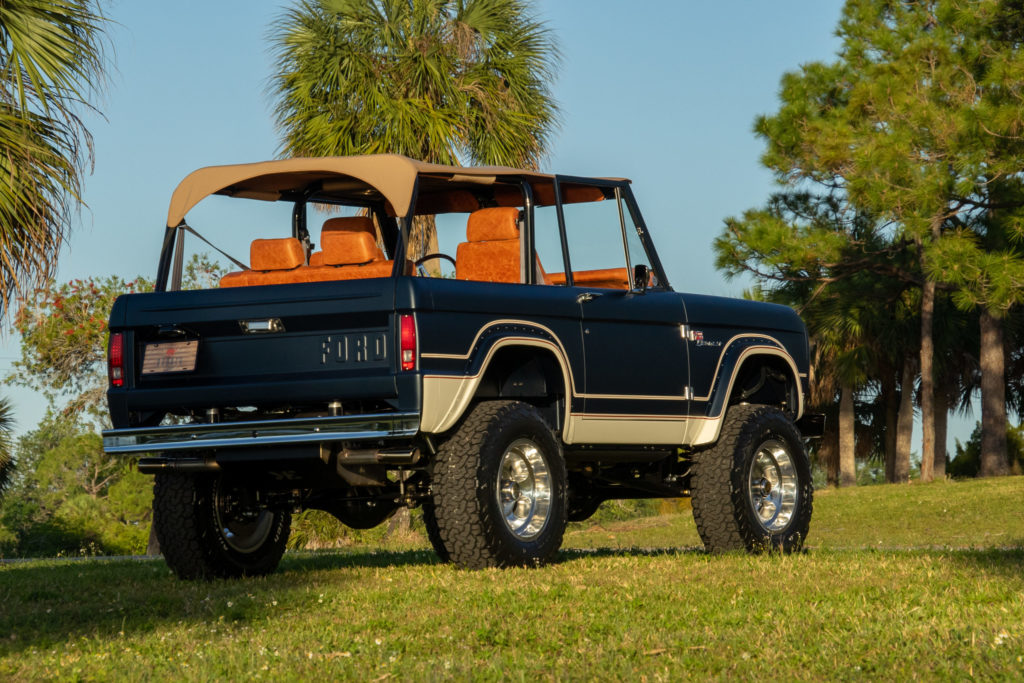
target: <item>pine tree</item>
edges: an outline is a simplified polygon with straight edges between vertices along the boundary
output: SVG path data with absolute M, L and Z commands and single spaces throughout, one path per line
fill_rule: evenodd
M 842 486 L 855 484 L 856 431 L 855 396 L 881 383 L 876 378 L 901 365 L 910 348 L 906 342 L 916 337 L 905 326 L 914 316 L 907 311 L 908 291 L 917 277 L 906 257 L 906 243 L 892 239 L 891 230 L 870 215 L 853 209 L 839 194 L 777 193 L 764 209 L 747 211 L 740 219 L 727 219 L 724 234 L 715 241 L 718 267 L 729 277 L 744 273 L 753 275 L 764 298 L 796 307 L 807 324 L 814 350 L 814 403 L 827 412 L 839 396 L 838 428 L 831 428 L 821 450 L 829 480 Z M 897 457 L 895 440 L 885 451 L 893 472 L 909 470 L 909 444 Z M 912 412 L 903 411 L 904 424 L 912 422 Z M 890 385 L 890 396 L 896 396 L 896 384 Z M 895 419 L 887 426 L 895 433 Z M 883 422 L 872 424 L 879 431 Z
M 779 113 L 759 119 L 756 130 L 769 144 L 764 160 L 786 183 L 814 182 L 843 191 L 855 206 L 894 222 L 914 248 L 925 276 L 921 284 L 921 406 L 923 422 L 922 458 L 934 463 L 934 315 L 937 286 L 955 289 L 958 305 L 981 307 L 982 343 L 983 474 L 998 474 L 1006 471 L 1004 377 L 1000 319 L 1020 300 L 1020 256 L 1013 239 L 1021 237 L 1022 212 L 1020 168 L 1024 168 L 1024 110 L 1018 105 L 1024 92 L 1024 56 L 1019 41 L 1019 1 L 980 0 L 969 4 L 950 0 L 847 0 L 837 33 L 843 44 L 835 63 L 811 63 L 784 77 Z M 964 276 L 985 270 L 983 278 Z

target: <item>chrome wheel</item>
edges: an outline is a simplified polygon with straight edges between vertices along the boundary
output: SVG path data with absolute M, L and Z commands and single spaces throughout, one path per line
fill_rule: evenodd
M 229 548 L 240 553 L 251 553 L 261 548 L 270 535 L 274 525 L 274 514 L 266 510 L 253 511 L 241 510 L 237 502 L 219 490 L 216 495 L 214 507 L 217 527 Z
M 795 465 L 785 443 L 771 438 L 760 445 L 753 458 L 748 476 L 748 489 L 750 502 L 757 520 L 763 529 L 769 532 L 776 532 L 786 528 L 793 517 L 797 506 L 799 481 Z
M 510 444 L 504 452 L 499 465 L 496 495 L 502 518 L 507 528 L 520 540 L 532 540 L 541 534 L 548 520 L 552 501 L 552 476 L 543 453 L 532 440 L 521 438 Z

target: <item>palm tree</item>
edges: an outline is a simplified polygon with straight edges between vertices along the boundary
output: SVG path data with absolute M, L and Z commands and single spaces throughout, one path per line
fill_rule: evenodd
M 12 434 L 14 427 L 13 408 L 8 398 L 0 398 L 0 501 L 10 483 L 14 468 L 14 463 L 12 457 Z
M 10 0 L 0 3 L 0 302 L 6 315 L 12 298 L 52 277 L 61 243 L 68 231 L 72 213 L 80 206 L 82 177 L 91 163 L 91 139 L 79 115 L 105 80 L 105 21 L 97 0 Z
M 557 109 L 549 89 L 558 55 L 546 26 L 531 15 L 529 0 L 303 0 L 282 15 L 272 29 L 277 65 L 271 88 L 276 99 L 275 115 L 282 135 L 282 152 L 288 156 L 318 156 L 396 153 L 435 163 L 472 163 L 537 168 L 556 123 Z M 425 225 L 413 237 L 415 258 L 427 251 L 431 230 Z

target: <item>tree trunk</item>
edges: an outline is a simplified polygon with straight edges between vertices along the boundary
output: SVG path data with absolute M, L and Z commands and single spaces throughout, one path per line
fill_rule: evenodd
M 1005 398 L 1005 382 L 1003 332 L 1002 321 L 994 317 L 987 309 L 983 309 L 980 316 L 980 353 L 982 414 L 981 461 L 979 477 L 1002 476 L 1008 474 L 1007 447 L 1006 437 L 1007 421 Z
M 855 422 L 854 393 L 852 388 L 844 385 L 841 390 L 839 417 L 839 487 L 852 486 L 856 484 L 855 449 Z
M 942 480 L 946 477 L 946 453 L 947 431 L 949 408 L 949 396 L 944 390 L 937 390 L 935 397 L 935 452 L 933 472 L 933 479 Z
M 922 290 L 921 315 L 921 339 L 920 358 L 921 380 L 921 396 L 920 400 L 922 419 L 921 466 L 921 481 L 932 481 L 935 453 L 935 413 L 934 400 L 935 392 L 933 366 L 934 349 L 933 344 L 933 327 L 935 304 L 935 282 L 926 281 Z
M 837 421 L 828 416 L 826 420 L 823 434 L 817 446 L 816 453 L 818 464 L 825 470 L 827 482 L 830 486 L 839 486 L 839 430 Z
M 899 397 L 897 382 L 897 369 L 890 367 L 881 367 L 881 389 L 885 410 L 884 456 L 886 464 L 895 463 L 898 425 Z
M 406 253 L 406 258 L 414 262 L 418 261 L 428 254 L 437 253 L 439 250 L 435 218 L 431 216 L 415 216 L 413 220 L 412 228 Z M 439 266 L 436 259 L 424 264 L 434 277 L 440 276 Z
M 411 515 L 409 509 L 403 506 L 397 510 L 395 514 L 389 520 L 385 536 L 390 537 L 396 533 L 404 534 L 409 532 L 411 528 Z
M 913 394 L 915 375 L 915 368 L 912 358 L 906 358 L 902 374 L 898 421 L 896 453 L 891 468 L 887 467 L 887 480 L 892 483 L 907 483 L 909 476 L 910 454 L 912 442 L 913 420 L 914 415 L 913 406 Z
M 155 532 L 155 527 L 151 524 L 147 546 L 146 553 L 147 556 L 153 557 L 161 555 L 161 548 Z

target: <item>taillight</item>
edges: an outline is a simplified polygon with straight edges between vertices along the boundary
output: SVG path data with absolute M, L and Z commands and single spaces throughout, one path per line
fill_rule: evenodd
M 416 335 L 415 322 L 413 316 L 409 314 L 404 314 L 400 316 L 400 361 L 402 370 L 414 370 L 416 365 Z
M 121 387 L 124 383 L 124 333 L 116 332 L 110 334 L 108 353 L 108 363 L 109 377 L 111 385 L 115 387 Z

